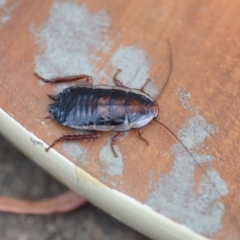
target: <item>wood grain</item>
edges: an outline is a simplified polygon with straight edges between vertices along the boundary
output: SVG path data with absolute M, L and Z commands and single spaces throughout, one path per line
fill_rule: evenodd
M 150 143 L 149 148 L 139 139 L 136 131 L 132 131 L 117 144 L 123 158 L 123 170 L 118 174 L 110 174 L 99 159 L 99 153 L 111 134 L 105 132 L 99 140 L 78 143 L 87 150 L 88 162 L 85 166 L 81 161 L 70 158 L 60 143 L 55 149 L 105 184 L 145 203 L 154 191 L 157 197 L 161 197 L 161 191 L 157 194 L 157 188 L 164 189 L 164 184 L 170 187 L 164 199 L 174 199 L 168 196 L 174 195 L 174 184 L 169 183 L 170 179 L 176 181 L 176 176 L 181 184 L 179 198 L 188 199 L 189 190 L 184 192 L 184 186 L 190 186 L 186 176 L 193 176 L 192 193 L 198 200 L 181 205 L 177 200 L 176 213 L 181 207 L 190 214 L 190 218 L 199 217 L 195 212 L 201 212 L 198 226 L 187 225 L 187 215 L 180 217 L 161 205 L 160 209 L 148 202 L 146 203 L 155 210 L 203 235 L 216 239 L 239 238 L 240 219 L 238 213 L 240 208 L 239 199 L 239 174 L 240 112 L 239 53 L 240 49 L 239 28 L 239 5 L 237 1 L 160 1 L 78 1 L 78 6 L 85 4 L 90 16 L 102 10 L 106 10 L 112 21 L 107 33 L 112 43 L 108 53 L 99 50 L 96 54 L 101 60 L 93 60 L 95 81 L 99 83 L 110 84 L 114 66 L 110 64 L 115 53 L 122 47 L 136 46 L 146 54 L 146 62 L 142 62 L 142 66 L 149 66 L 149 74 L 160 94 L 170 68 L 169 53 L 166 40 L 170 40 L 173 58 L 173 70 L 168 84 L 162 95 L 157 97 L 160 110 L 159 119 L 184 141 L 187 137 L 180 134 L 190 133 L 190 143 L 184 142 L 193 154 L 200 163 L 192 163 L 193 159 L 181 162 L 177 175 L 171 176 L 179 161 L 173 149 L 177 142 L 173 136 L 154 122 L 144 129 L 144 136 Z M 49 101 L 45 93 L 55 94 L 56 89 L 51 84 L 40 86 L 39 82 L 33 75 L 35 67 L 35 58 L 47 49 L 41 49 L 32 30 L 32 25 L 37 31 L 50 17 L 53 3 L 27 0 L 18 2 L 10 1 L 1 9 L 3 15 L 4 8 L 15 6 L 11 13 L 11 18 L 0 27 L 0 107 L 27 129 L 47 143 L 51 143 L 60 135 L 72 131 L 44 118 L 48 115 L 47 108 Z M 203 224 L 209 220 L 209 227 L 214 219 L 220 221 L 213 232 Z M 200 126 L 201 130 L 194 135 L 194 128 L 184 132 L 192 119 L 192 125 Z M 198 210 L 199 199 L 207 202 L 202 210 Z M 207 134 L 199 144 L 193 145 L 201 134 Z M 203 156 L 209 156 L 210 160 L 202 161 Z M 220 214 L 215 218 L 211 215 Z M 202 123 L 197 122 L 200 118 Z

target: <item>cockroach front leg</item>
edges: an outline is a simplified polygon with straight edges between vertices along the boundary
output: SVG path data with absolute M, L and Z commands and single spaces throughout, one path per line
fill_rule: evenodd
M 152 80 L 148 78 L 147 80 L 141 88 L 140 90 L 144 92 L 146 91 L 144 90 L 147 85 L 147 84 Z
M 58 142 L 63 141 L 71 141 L 87 139 L 92 139 L 99 138 L 101 136 L 101 132 L 95 131 L 91 134 L 87 134 L 79 135 L 74 134 L 70 135 L 64 135 L 61 137 L 57 139 L 50 145 L 45 149 L 46 151 L 47 152 L 48 152 L 50 148 L 54 147 Z
M 55 77 L 48 79 L 42 77 L 36 73 L 33 74 L 43 81 L 49 83 L 61 83 L 77 81 L 84 79 L 86 79 L 86 84 L 90 86 L 92 86 L 92 77 L 87 75 L 79 75 L 67 76 L 59 77 Z
M 122 83 L 117 77 L 122 70 L 118 69 L 114 76 L 113 75 L 113 79 L 116 85 L 119 86 L 124 87 L 124 85 Z

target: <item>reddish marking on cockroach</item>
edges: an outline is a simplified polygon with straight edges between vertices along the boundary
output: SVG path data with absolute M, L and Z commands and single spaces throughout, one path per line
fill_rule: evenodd
M 101 117 L 105 119 L 109 117 L 109 110 L 107 108 L 99 106 L 98 109 L 100 110 L 98 110 L 101 116 Z
M 139 102 L 132 100 L 133 101 L 129 101 L 129 103 L 130 107 L 129 105 L 130 110 L 131 110 L 134 111 L 132 110 L 136 111 L 140 111 L 142 107 L 139 103 Z
M 115 111 L 116 111 L 116 113 L 120 114 L 118 115 L 122 115 L 126 114 L 126 109 L 125 108 L 121 106 L 122 107 L 118 106 L 120 107 L 117 107 Z
M 109 97 L 105 97 L 99 98 L 98 103 L 99 106 L 103 106 L 101 105 L 105 106 L 107 102 L 108 103 L 110 100 L 110 95 Z

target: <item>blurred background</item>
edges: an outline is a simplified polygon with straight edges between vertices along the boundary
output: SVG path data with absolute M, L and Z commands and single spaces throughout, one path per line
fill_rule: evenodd
M 62 239 L 67 240 L 82 239 L 80 240 L 103 239 L 108 240 L 112 239 L 116 240 L 121 239 L 143 240 L 148 238 L 133 230 L 90 204 L 84 205 L 84 207 L 68 213 L 43 216 L 39 215 L 19 215 L 0 212 L 0 240 L 29 240 L 27 239 L 49 240 Z M 1 195 L 8 197 L 22 198 L 31 200 L 36 199 L 41 199 L 53 196 L 66 190 L 64 186 L 42 170 L 35 164 L 20 152 L 0 135 L 0 158 L 1 162 L 0 175 Z

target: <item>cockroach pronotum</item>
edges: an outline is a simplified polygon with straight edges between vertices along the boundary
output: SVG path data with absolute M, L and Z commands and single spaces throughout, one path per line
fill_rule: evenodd
M 80 135 L 73 134 L 71 135 L 64 135 L 53 142 L 46 150 L 47 151 L 61 141 L 68 141 L 86 139 L 93 139 L 101 137 L 101 131 L 115 131 L 117 132 L 113 137 L 111 141 L 111 148 L 115 157 L 118 157 L 113 147 L 113 145 L 123 132 L 132 129 L 137 129 L 140 138 L 148 144 L 148 141 L 142 137 L 141 128 L 148 124 L 153 120 L 154 120 L 170 132 L 179 142 L 186 151 L 192 156 L 188 149 L 184 146 L 176 135 L 164 124 L 157 120 L 158 114 L 159 112 L 158 103 L 147 94 L 143 90 L 146 84 L 141 89 L 141 90 L 125 87 L 117 77 L 118 73 L 122 70 L 118 70 L 113 78 L 116 86 L 101 85 L 93 86 L 92 83 L 92 77 L 87 75 L 76 75 L 72 76 L 56 77 L 48 79 L 42 77 L 35 73 L 38 78 L 45 82 L 52 83 L 60 83 L 69 82 L 86 79 L 86 84 L 68 87 L 63 90 L 55 96 L 54 95 L 46 94 L 55 102 L 49 105 L 48 109 L 51 114 L 46 118 L 55 120 L 62 125 L 75 129 L 92 131 L 93 132 Z M 165 84 L 162 89 L 163 92 L 169 80 L 172 69 L 172 55 L 169 41 L 168 40 L 170 59 L 170 69 Z

